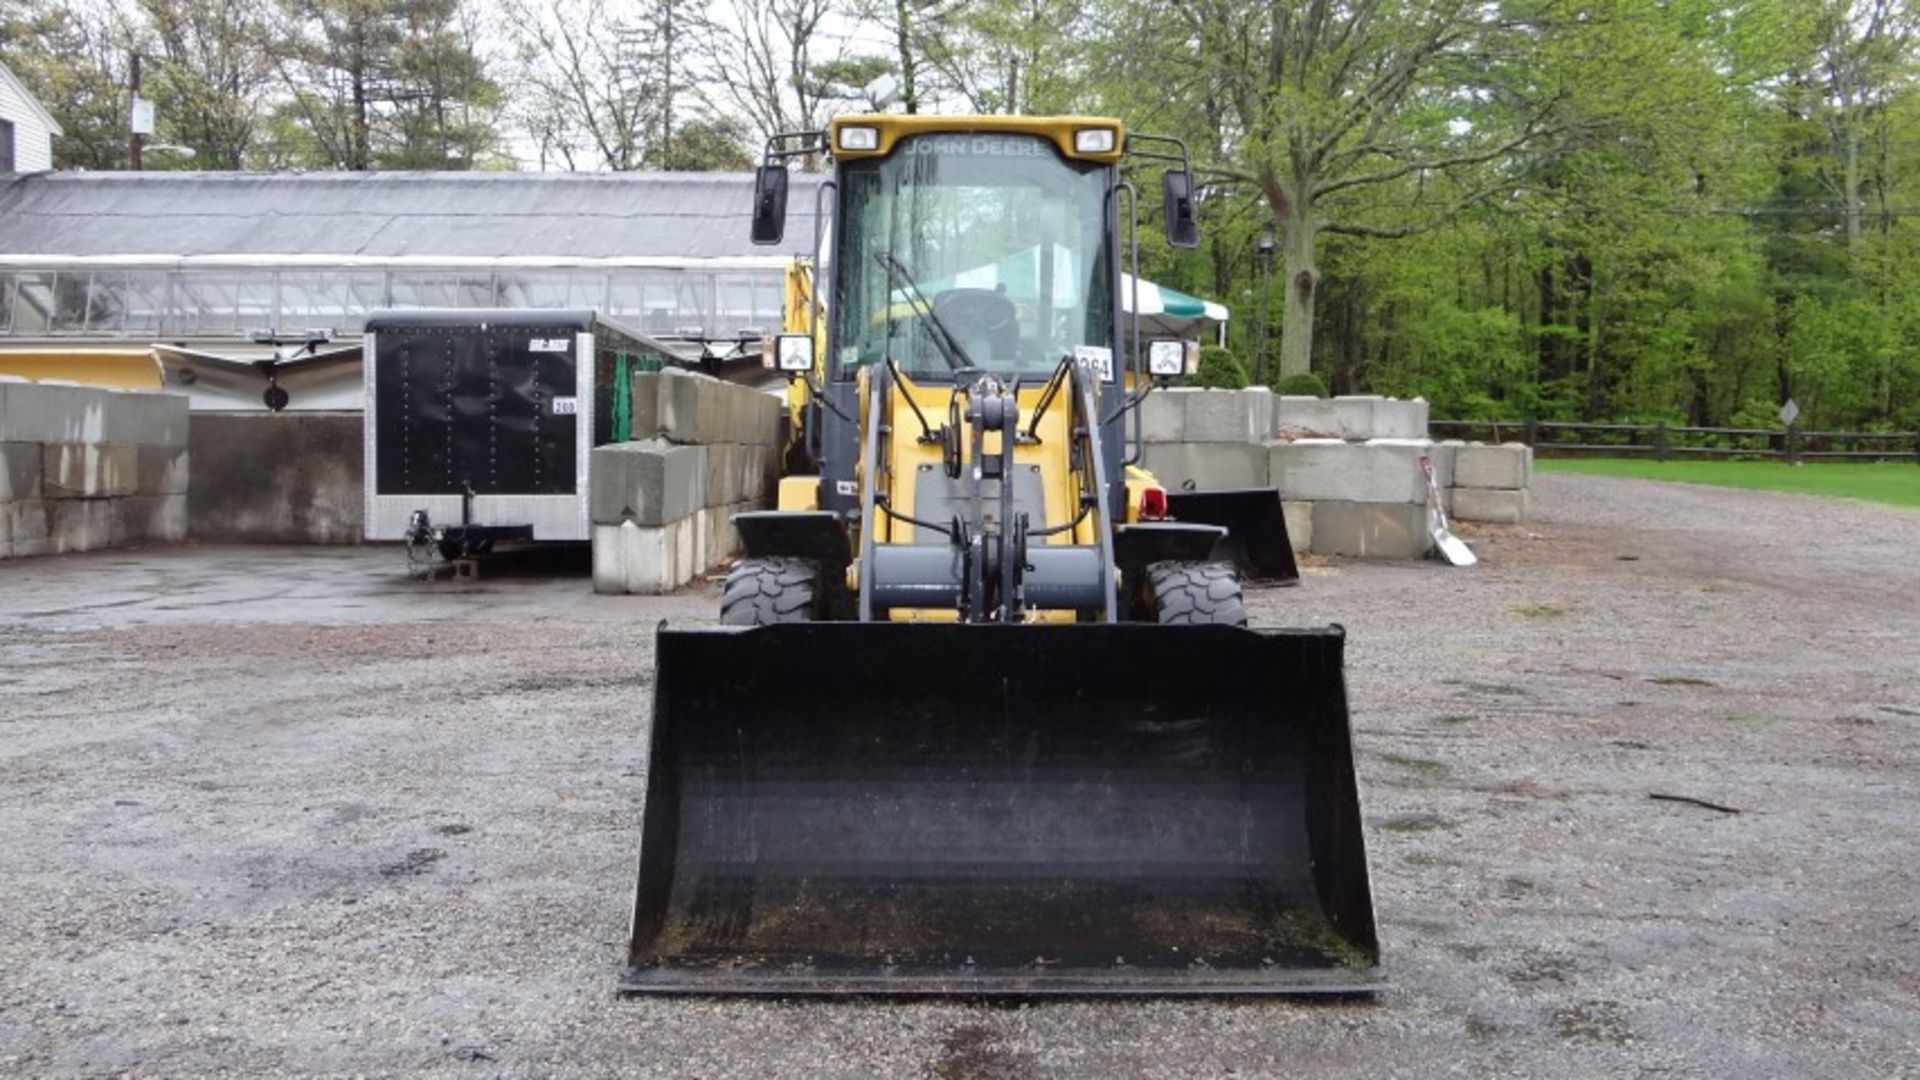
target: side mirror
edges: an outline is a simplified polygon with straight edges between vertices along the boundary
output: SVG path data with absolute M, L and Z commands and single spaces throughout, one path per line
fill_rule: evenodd
M 1198 246 L 1199 234 L 1193 203 L 1193 178 L 1190 172 L 1183 170 L 1169 170 L 1163 176 L 1163 204 L 1167 242 L 1174 248 L 1192 248 Z
M 764 356 L 765 365 L 788 375 L 801 375 L 812 371 L 814 364 L 814 337 L 805 333 L 779 334 L 769 340 L 769 347 Z
M 757 245 L 771 245 L 780 243 L 783 239 L 789 178 L 787 168 L 777 165 L 763 165 L 756 168 L 753 212 L 751 228 L 751 241 Z

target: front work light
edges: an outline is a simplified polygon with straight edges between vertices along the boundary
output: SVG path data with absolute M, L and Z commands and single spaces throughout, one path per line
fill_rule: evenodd
M 861 126 L 847 126 L 840 129 L 838 137 L 840 149 L 850 151 L 870 151 L 877 150 L 879 141 L 877 128 Z
M 781 334 L 771 339 L 772 347 L 766 357 L 769 366 L 788 374 L 800 374 L 810 371 L 814 365 L 814 340 L 811 334 L 799 333 L 795 334 Z
M 1197 342 L 1174 339 L 1163 339 L 1150 341 L 1148 351 L 1148 370 L 1150 375 L 1169 377 L 1193 374 L 1197 373 L 1199 348 Z
M 1116 131 L 1111 128 L 1092 128 L 1075 131 L 1074 144 L 1076 152 L 1084 154 L 1106 154 L 1114 151 Z

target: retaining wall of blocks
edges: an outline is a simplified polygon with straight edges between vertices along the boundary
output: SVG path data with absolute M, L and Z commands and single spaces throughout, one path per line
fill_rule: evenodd
M 783 413 L 782 400 L 770 393 L 671 368 L 633 376 L 632 441 L 595 448 L 591 461 L 592 557 L 595 592 L 656 594 L 677 588 L 736 554 L 739 540 L 729 521 L 733 513 L 769 506 L 777 486 Z
M 1281 493 L 1290 538 L 1297 551 L 1356 557 L 1416 558 L 1431 549 L 1426 520 L 1427 491 L 1420 458 L 1431 457 L 1443 506 L 1459 520 L 1516 523 L 1527 517 L 1532 451 L 1523 445 L 1490 446 L 1432 442 L 1427 436 L 1428 403 L 1367 395 L 1333 398 L 1276 396 L 1264 388 L 1241 390 L 1157 389 L 1142 403 L 1143 465 L 1171 490 L 1276 487 Z
M 18 382 L 0 383 L 0 559 L 83 551 L 160 542 L 177 542 L 186 538 L 189 467 L 187 401 L 181 396 Z

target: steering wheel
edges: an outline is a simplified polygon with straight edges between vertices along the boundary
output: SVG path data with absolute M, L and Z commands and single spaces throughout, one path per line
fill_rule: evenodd
M 995 357 L 1000 359 L 1018 358 L 1020 333 L 1015 305 L 1002 291 L 974 288 L 956 288 L 942 291 L 933 298 L 932 309 L 941 322 L 959 336 L 969 338 L 985 336 Z

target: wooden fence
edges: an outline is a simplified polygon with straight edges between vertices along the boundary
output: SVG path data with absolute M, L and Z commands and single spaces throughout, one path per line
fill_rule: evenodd
M 1528 421 L 1524 422 L 1433 420 L 1429 425 L 1435 437 L 1484 438 L 1494 442 L 1523 441 L 1542 456 L 1647 456 L 1662 462 L 1676 458 L 1773 458 L 1795 463 L 1807 460 L 1909 460 L 1920 464 L 1920 432 L 1851 432 L 1803 431 L 1796 428 L 1740 428 L 1680 426 L 1663 423 L 1627 424 Z

